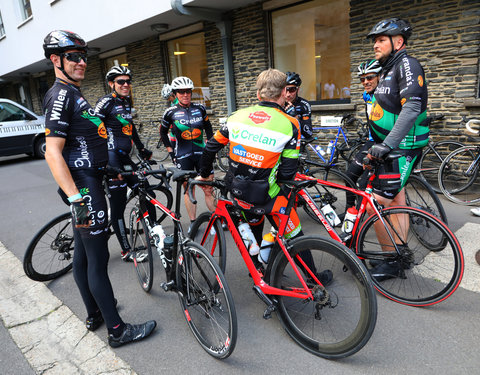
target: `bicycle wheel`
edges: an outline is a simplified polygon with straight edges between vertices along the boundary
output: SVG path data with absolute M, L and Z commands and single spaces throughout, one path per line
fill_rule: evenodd
M 173 204 L 173 196 L 170 190 L 165 187 L 161 185 L 153 185 L 147 190 L 154 195 L 156 200 L 157 200 L 170 210 Z M 129 190 L 127 196 L 127 200 L 126 207 L 124 211 L 124 215 L 129 215 L 133 207 L 137 204 L 138 200 L 138 196 L 135 191 Z M 156 210 L 156 223 L 161 223 L 165 218 L 168 215 L 162 211 L 157 207 Z M 125 219 L 126 224 L 128 221 L 128 216 Z
M 68 212 L 57 216 L 44 226 L 33 238 L 28 246 L 23 259 L 23 267 L 26 274 L 30 279 L 37 281 L 47 281 L 52 280 L 66 273 L 72 268 L 74 245 L 74 240 L 71 213 Z
M 407 203 L 408 206 L 421 209 L 428 212 L 444 222 L 446 224 L 448 224 L 448 220 L 443 206 L 440 200 L 430 184 L 419 177 L 411 174 L 405 186 L 405 191 Z
M 314 264 L 313 273 L 329 269 L 333 272 L 333 280 L 330 285 L 324 286 L 313 281 L 304 266 L 298 268 L 314 296 L 314 300 L 285 296 L 278 296 L 278 311 L 280 320 L 289 335 L 302 347 L 311 353 L 329 359 L 341 358 L 352 355 L 358 351 L 368 342 L 375 328 L 377 313 L 377 306 L 376 295 L 367 271 L 353 252 L 341 244 L 330 239 L 317 236 L 303 236 L 290 242 L 290 253 L 297 261 L 300 259 L 299 252 L 310 250 Z M 282 252 L 275 257 L 273 268 L 273 286 L 288 291 L 302 292 L 303 287 L 294 270 Z
M 464 261 L 462 251 L 457 239 L 445 224 L 432 215 L 416 208 L 402 207 L 391 207 L 381 211 L 381 216 L 391 230 L 399 247 L 400 254 L 396 253 L 393 242 L 389 239 L 380 239 L 377 235 L 375 227 L 380 226 L 379 217 L 375 215 L 370 216 L 363 224 L 358 234 L 356 246 L 357 255 L 362 258 L 375 260 L 379 262 L 388 261 L 395 264 L 398 269 L 397 273 L 382 281 L 372 278 L 376 289 L 383 295 L 396 302 L 412 306 L 426 306 L 438 303 L 449 297 L 458 287 L 462 278 L 464 267 Z M 444 244 L 441 248 L 433 249 L 426 247 L 424 242 Z M 398 225 L 398 221 L 402 221 L 404 225 Z M 371 269 L 371 262 L 366 262 Z M 416 223 L 414 226 L 407 223 Z M 422 226 L 424 230 L 420 232 Z
M 179 252 L 176 263 L 176 279 L 179 299 L 187 322 L 193 334 L 204 350 L 214 357 L 222 359 L 228 357 L 235 348 L 237 336 L 237 317 L 232 295 L 220 268 L 204 248 L 189 240 Z
M 194 222 L 190 230 L 190 237 L 193 241 L 202 245 L 218 264 L 223 273 L 225 272 L 226 264 L 226 241 L 222 226 L 221 219 L 219 218 L 215 219 L 210 230 L 206 234 L 206 230 L 211 217 L 213 213 L 205 212 L 200 214 Z
M 151 240 L 145 219 L 139 214 L 140 212 L 138 207 L 134 207 L 130 213 L 129 227 L 131 250 L 133 254 L 133 263 L 141 286 L 144 291 L 148 293 L 151 289 L 153 284 L 153 257 L 151 245 Z
M 216 158 L 216 162 L 219 169 L 224 172 L 227 172 L 229 167 L 229 153 L 230 147 L 228 143 L 227 145 L 222 148 L 217 154 Z
M 325 204 L 330 204 L 342 221 L 346 211 L 350 207 L 355 205 L 357 196 L 351 193 L 338 189 L 319 184 L 317 184 L 312 187 L 305 189 L 313 199 L 313 200 L 319 209 L 322 205 L 322 201 Z M 309 171 L 307 174 L 315 178 L 350 187 L 355 188 L 355 185 L 347 175 L 339 170 L 334 168 L 317 168 Z M 308 214 L 308 216 L 319 223 L 322 223 L 312 208 L 306 204 L 303 204 L 304 211 Z
M 455 203 L 470 205 L 480 202 L 480 182 L 478 178 L 480 165 L 480 148 L 477 146 L 466 146 L 456 150 L 446 157 L 440 168 L 438 176 L 438 183 L 443 194 L 450 200 Z
M 465 146 L 459 142 L 446 140 L 434 143 L 432 143 L 425 147 L 415 172 L 419 174 L 422 179 L 430 184 L 436 193 L 440 193 L 441 191 L 438 182 L 438 172 L 443 161 L 450 153 L 459 148 Z

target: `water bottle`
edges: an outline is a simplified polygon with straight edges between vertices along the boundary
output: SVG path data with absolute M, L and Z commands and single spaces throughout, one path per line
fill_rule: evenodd
M 335 142 L 333 140 L 329 141 L 329 143 L 327 149 L 327 154 L 330 155 L 332 153 L 334 145 Z
M 164 240 L 166 236 L 161 224 L 154 226 L 151 231 L 151 236 L 153 237 L 154 243 L 156 247 L 159 252 L 163 249 L 164 245 Z
M 340 224 L 341 222 L 334 210 L 330 204 L 327 204 L 320 208 L 326 218 L 330 224 L 330 225 L 335 226 Z
M 355 223 L 358 213 L 357 209 L 354 207 L 349 207 L 345 215 L 344 221 L 342 227 L 342 232 L 347 233 L 351 233 L 354 227 Z
M 250 255 L 256 255 L 259 253 L 259 249 L 260 249 L 251 229 L 249 224 L 247 223 L 241 223 L 238 227 L 241 236 L 245 243 Z
M 174 243 L 173 234 L 169 235 L 164 238 L 164 245 L 163 250 L 157 248 L 158 251 L 162 262 L 162 264 L 167 272 L 169 272 L 171 268 L 172 261 L 173 243 Z
M 260 250 L 258 257 L 258 260 L 264 264 L 267 264 L 269 259 L 270 253 L 273 247 L 275 240 L 275 238 L 276 230 L 272 227 L 270 232 L 264 235 L 263 238 L 261 245 Z
M 326 154 L 325 150 L 319 145 L 318 145 L 314 147 L 316 148 L 314 149 L 318 152 L 316 153 L 320 153 L 321 156 L 325 156 Z

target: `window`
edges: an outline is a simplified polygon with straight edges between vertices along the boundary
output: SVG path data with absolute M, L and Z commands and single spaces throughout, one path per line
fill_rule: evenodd
M 0 11 L 0 38 L 2 38 L 5 34 L 5 32 L 2 16 Z
M 314 0 L 303 4 L 278 10 L 272 12 L 272 26 L 274 66 L 281 71 L 294 71 L 300 74 L 302 81 L 300 95 L 310 101 L 322 104 L 339 103 L 350 103 L 350 41 L 349 0 Z
M 30 0 L 20 0 L 20 8 L 21 12 L 22 20 L 25 20 L 32 16 L 32 11 L 31 9 Z
M 207 61 L 205 44 L 203 31 L 201 32 L 171 40 L 167 42 L 168 56 L 172 80 L 176 77 L 181 76 L 186 76 L 193 80 L 195 88 L 192 95 L 192 101 L 205 105 L 206 107 L 210 107 L 210 97 L 208 73 Z
M 0 102 L 0 122 L 3 122 L 18 121 L 31 119 L 31 115 L 30 115 L 26 112 L 18 107 L 12 104 L 6 102 L 2 102 L 1 104 Z

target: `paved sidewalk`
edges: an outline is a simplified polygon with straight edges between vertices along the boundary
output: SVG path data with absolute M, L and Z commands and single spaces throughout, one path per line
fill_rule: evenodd
M 43 283 L 31 281 L 25 274 L 21 263 L 0 241 L 0 317 L 12 338 L 36 373 L 45 375 L 64 374 L 135 374 L 131 367 L 113 352 L 107 344 L 99 339 L 97 335 L 86 330 L 84 323 L 74 315 L 72 311 L 56 297 L 51 292 Z M 16 373 L 14 368 L 11 373 Z

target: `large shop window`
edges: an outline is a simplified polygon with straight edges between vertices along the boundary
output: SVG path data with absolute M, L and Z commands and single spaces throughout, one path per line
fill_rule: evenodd
M 294 71 L 300 74 L 302 81 L 300 95 L 310 101 L 320 104 L 350 103 L 350 49 L 349 0 L 314 0 L 307 3 L 278 10 L 272 12 L 273 52 L 274 60 L 274 66 L 281 71 Z
M 168 50 L 168 56 L 170 67 L 171 76 L 172 80 L 177 77 L 182 76 L 186 76 L 193 80 L 195 88 L 192 95 L 192 101 L 210 107 L 210 95 L 207 60 L 204 36 L 204 32 L 201 32 L 171 40 L 167 42 Z

